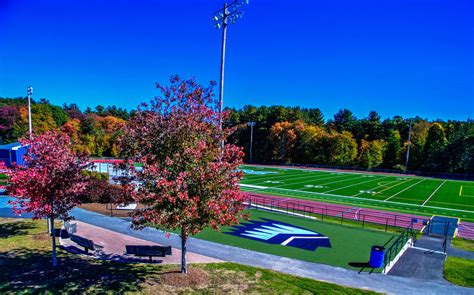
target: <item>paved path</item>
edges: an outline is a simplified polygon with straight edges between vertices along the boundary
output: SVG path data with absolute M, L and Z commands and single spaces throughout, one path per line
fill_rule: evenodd
M 197 239 L 190 238 L 188 244 L 188 251 L 219 259 L 273 270 L 295 275 L 357 288 L 369 289 L 379 292 L 393 294 L 473 294 L 474 289 L 456 286 L 444 281 L 430 281 L 418 279 L 377 274 L 358 273 L 347 269 L 292 259 L 248 250 Z M 174 247 L 180 249 L 180 241 L 179 236 L 172 234 L 168 239 L 162 231 L 147 227 L 139 232 L 130 228 L 130 221 L 103 215 L 77 208 L 72 211 L 72 215 L 78 220 L 137 238 Z
M 416 242 L 414 247 L 407 250 L 400 259 L 398 263 L 397 263 L 388 274 L 396 276 L 416 278 L 424 280 L 433 280 L 441 282 L 446 282 L 443 275 L 443 269 L 446 257 L 446 256 L 443 252 L 443 239 L 426 236 L 423 236 Z
M 96 256 L 101 259 L 105 259 L 121 261 L 146 262 L 148 261 L 148 257 L 136 257 L 128 255 L 125 255 L 125 245 L 163 245 L 161 244 L 133 237 L 132 236 L 123 234 L 76 220 L 71 222 L 71 224 L 76 224 L 77 232 L 74 234 L 92 240 L 96 244 L 103 247 L 100 254 Z M 164 257 L 153 258 L 154 263 L 169 264 L 181 264 L 181 249 L 172 248 L 172 255 L 168 255 Z M 222 262 L 222 260 L 216 259 L 191 252 L 187 252 L 187 261 L 190 263 L 207 263 Z M 82 252 L 80 245 L 79 247 L 69 239 L 61 239 L 63 247 L 70 248 L 74 251 Z
M 451 245 L 448 245 L 447 252 L 448 256 L 453 256 L 467 259 L 471 259 L 474 260 L 474 252 L 461 249 L 455 247 Z

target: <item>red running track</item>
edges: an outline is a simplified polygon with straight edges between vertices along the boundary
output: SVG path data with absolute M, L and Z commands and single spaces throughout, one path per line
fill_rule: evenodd
M 322 215 L 321 220 L 324 216 L 339 217 L 346 219 L 357 221 L 404 228 L 409 227 L 413 219 L 419 221 L 413 224 L 413 228 L 421 230 L 423 226 L 423 220 L 430 220 L 425 216 L 421 216 L 371 209 L 342 205 L 321 202 L 309 200 L 303 200 L 263 194 L 243 192 L 245 195 L 246 201 L 251 203 L 287 211 L 296 211 Z M 474 240 L 474 223 L 466 222 L 461 222 L 458 227 L 457 237 Z
M 414 218 L 417 222 L 413 224 L 413 228 L 420 230 L 423 226 L 423 220 L 427 220 L 430 218 L 421 216 L 399 213 L 342 205 L 326 203 L 309 200 L 302 200 L 269 195 L 244 192 L 246 201 L 251 203 L 283 210 L 303 212 L 315 214 L 320 214 L 325 216 L 340 217 L 344 219 L 357 221 L 366 223 L 370 223 L 405 228 L 409 226 Z
M 458 232 L 457 236 L 463 238 L 467 239 L 474 240 L 474 223 L 466 222 L 461 222 L 458 227 Z

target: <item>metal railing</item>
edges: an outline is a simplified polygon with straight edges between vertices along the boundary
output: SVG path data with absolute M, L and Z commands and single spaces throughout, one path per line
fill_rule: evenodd
M 363 228 L 370 224 L 386 231 L 393 229 L 399 230 L 414 226 L 420 230 L 423 224 L 411 216 L 395 214 L 388 212 L 368 210 L 361 208 L 355 208 L 340 206 L 332 204 L 316 203 L 313 204 L 295 199 L 266 197 L 259 195 L 246 194 L 244 201 L 248 207 L 270 211 L 319 219 L 322 221 L 328 219 L 339 222 L 342 224 L 349 223 L 352 225 L 358 225 Z
M 411 238 L 413 242 L 416 241 L 416 234 L 412 226 L 410 226 L 400 233 L 400 234 L 395 240 L 385 251 L 383 266 L 384 269 L 392 263 L 396 258 L 399 253 Z

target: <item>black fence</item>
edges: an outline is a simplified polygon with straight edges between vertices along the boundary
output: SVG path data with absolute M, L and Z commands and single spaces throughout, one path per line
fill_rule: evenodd
M 411 238 L 414 243 L 416 240 L 416 234 L 412 227 L 410 226 L 405 229 L 385 251 L 383 266 L 384 269 L 392 263 L 392 262 L 407 243 Z
M 269 211 L 273 211 L 290 215 L 298 215 L 304 217 L 310 217 L 318 219 L 322 221 L 329 219 L 333 222 L 335 221 L 343 224 L 347 223 L 351 225 L 357 225 L 363 228 L 369 225 L 388 231 L 389 229 L 398 231 L 410 227 L 414 227 L 420 230 L 427 221 L 412 216 L 395 214 L 388 212 L 368 210 L 361 208 L 353 208 L 333 204 L 313 203 L 293 199 L 279 198 L 275 198 L 258 195 L 247 194 L 245 198 L 245 202 L 248 207 Z
M 405 175 L 412 175 L 429 177 L 445 179 L 464 180 L 474 180 L 474 174 L 447 173 L 434 172 L 428 171 L 417 171 L 409 170 L 405 172 L 400 170 L 392 169 L 375 168 L 367 169 L 360 167 L 352 167 L 331 165 L 309 164 L 288 163 L 274 162 L 257 162 L 253 163 L 245 163 L 248 164 L 267 165 L 284 166 L 306 168 L 315 168 L 324 169 L 343 170 L 365 172 L 372 172 L 385 173 Z

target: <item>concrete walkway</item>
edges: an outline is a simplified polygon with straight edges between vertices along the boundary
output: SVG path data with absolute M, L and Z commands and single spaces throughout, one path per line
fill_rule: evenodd
M 77 231 L 73 234 L 92 240 L 97 245 L 102 247 L 100 253 L 96 254 L 91 253 L 90 255 L 93 255 L 100 259 L 113 260 L 127 262 L 148 262 L 148 257 L 137 257 L 125 254 L 125 245 L 152 245 L 164 246 L 160 244 L 123 234 L 76 220 L 71 222 L 71 224 L 76 224 Z M 154 263 L 167 264 L 181 264 L 181 249 L 172 248 L 172 255 L 168 255 L 165 257 L 152 258 Z M 188 251 L 186 256 L 188 263 L 208 263 L 223 262 L 221 260 L 205 256 Z M 68 250 L 70 249 L 75 252 L 84 253 L 81 247 L 77 245 L 68 238 L 62 239 L 61 240 L 62 245 Z
M 467 259 L 471 259 L 474 260 L 474 252 L 461 249 L 455 247 L 449 244 L 447 248 L 447 252 L 448 256 L 453 256 Z
M 265 268 L 290 274 L 357 288 L 368 289 L 379 292 L 393 294 L 474 294 L 474 289 L 457 286 L 444 281 L 429 281 L 420 279 L 377 274 L 358 273 L 351 270 L 272 255 L 197 239 L 191 237 L 188 242 L 188 251 L 215 258 L 247 265 Z M 107 216 L 77 208 L 71 212 L 77 220 L 137 238 L 173 247 L 180 249 L 180 237 L 172 234 L 168 239 L 162 231 L 151 228 L 146 228 L 140 231 L 132 230 L 129 221 L 122 219 Z

